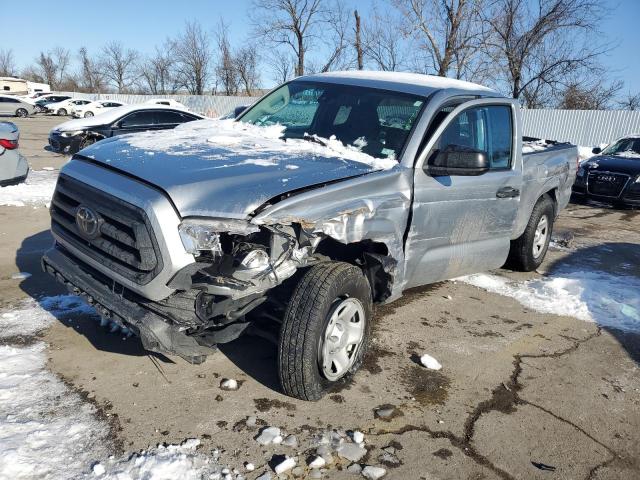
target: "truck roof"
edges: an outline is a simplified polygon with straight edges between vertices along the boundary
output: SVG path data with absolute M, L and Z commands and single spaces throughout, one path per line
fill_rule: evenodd
M 452 94 L 459 93 L 493 97 L 505 97 L 497 91 L 481 85 L 465 81 L 430 75 L 402 72 L 374 71 L 337 71 L 310 75 L 297 78 L 293 81 L 313 81 L 335 83 L 383 89 L 427 96 L 439 90 L 451 90 Z

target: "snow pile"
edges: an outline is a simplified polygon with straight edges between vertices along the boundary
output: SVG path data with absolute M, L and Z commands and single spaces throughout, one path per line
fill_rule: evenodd
M 171 130 L 159 132 L 145 132 L 121 137 L 128 145 L 148 151 L 160 151 L 175 155 L 201 155 L 205 158 L 222 161 L 232 156 L 250 155 L 247 162 L 264 166 L 273 166 L 284 162 L 293 156 L 308 155 L 349 160 L 365 164 L 377 169 L 389 169 L 398 164 L 395 159 L 378 159 L 360 151 L 364 143 L 359 141 L 358 145 L 345 145 L 334 137 L 326 139 L 311 136 L 309 140 L 297 139 L 281 140 L 285 127 L 280 125 L 258 126 L 227 119 L 216 119 L 187 122 Z M 212 146 L 220 148 L 212 150 Z
M 550 147 L 546 140 L 542 139 L 539 139 L 534 141 L 523 141 L 522 153 L 526 154 L 531 153 L 542 151 Z
M 0 345 L 0 472 L 7 478 L 37 478 L 74 479 L 80 477 L 97 457 L 108 455 L 108 428 L 95 417 L 95 409 L 77 394 L 71 391 L 56 377 L 45 369 L 47 359 L 44 343 L 38 342 L 28 347 Z M 50 306 L 55 309 L 48 313 L 33 301 L 25 302 L 20 308 L 0 314 L 0 337 L 7 338 L 17 335 L 33 335 L 54 321 L 54 315 L 61 313 L 57 306 L 68 305 L 74 309 L 65 297 L 57 297 L 60 301 L 52 300 Z
M 0 477 L 10 479 L 75 479 L 87 476 L 104 479 L 151 479 L 160 480 L 179 479 L 223 478 L 223 470 L 229 470 L 217 464 L 218 456 L 207 456 L 196 451 L 200 441 L 191 439 L 180 445 L 161 446 L 121 458 L 110 456 L 109 427 L 96 416 L 95 407 L 85 401 L 46 369 L 46 347 L 43 342 L 37 341 L 27 346 L 0 345 Z M 58 317 L 79 314 L 96 316 L 94 310 L 72 295 L 41 298 L 39 305 L 35 300 L 25 301 L 17 308 L 0 314 L 0 338 L 10 343 L 13 338 L 33 336 L 47 327 Z
M 22 207 L 27 205 L 48 207 L 54 192 L 56 182 L 58 176 L 58 172 L 52 171 L 30 171 L 25 182 L 12 186 L 0 187 L 0 205 Z
M 136 479 L 171 480 L 175 479 L 188 480 L 200 480 L 204 478 L 222 478 L 222 469 L 228 470 L 215 463 L 215 459 L 196 452 L 201 442 L 196 439 L 188 439 L 180 445 L 159 445 L 154 448 L 134 454 L 125 458 L 109 458 L 107 461 L 93 465 L 94 476 L 101 479 L 127 480 Z
M 640 279 L 632 276 L 619 275 L 615 276 L 603 271 L 582 271 L 564 267 L 545 277 L 524 282 L 513 282 L 503 277 L 485 274 L 476 274 L 460 278 L 460 280 L 492 292 L 512 297 L 525 306 L 540 312 L 561 315 L 572 316 L 582 320 L 594 322 L 602 326 L 631 331 L 640 331 Z

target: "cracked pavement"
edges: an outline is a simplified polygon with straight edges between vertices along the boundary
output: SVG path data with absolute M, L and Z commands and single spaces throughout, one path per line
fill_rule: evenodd
M 311 435 L 326 428 L 362 430 L 368 450 L 364 463 L 386 466 L 388 479 L 640 479 L 640 335 L 636 333 L 624 333 L 570 317 L 535 312 L 514 300 L 461 282 L 446 282 L 411 291 L 392 305 L 377 308 L 374 344 L 363 368 L 347 386 L 316 403 L 307 403 L 286 397 L 278 392 L 275 348 L 262 339 L 248 336 L 223 347 L 201 365 L 190 365 L 180 359 L 148 356 L 136 339 L 123 340 L 87 318 L 61 318 L 43 337 L 49 344 L 49 367 L 98 404 L 118 424 L 116 435 L 124 451 L 135 451 L 161 442 L 178 443 L 189 437 L 201 438 L 205 449 L 222 448 L 222 460 L 239 465 L 247 460 L 262 468 L 276 454 L 308 454 Z M 573 237 L 569 249 L 553 249 L 538 273 L 524 274 L 502 271 L 497 273 L 518 281 L 540 277 L 559 264 L 582 262 L 584 267 L 619 272 L 620 265 L 633 265 L 626 273 L 640 277 L 640 211 L 617 211 L 599 205 L 571 205 L 559 218 L 555 235 Z M 38 269 L 39 254 L 49 245 L 47 209 L 0 207 L 0 224 L 15 226 L 3 233 L 0 249 L 0 284 L 3 306 L 30 295 L 61 293 Z M 65 159 L 41 150 L 43 132 L 54 124 L 52 120 L 37 118 L 29 127 L 32 131 L 22 137 L 21 147 L 36 168 L 48 165 L 60 166 Z M 253 440 L 260 425 L 274 425 L 298 436 L 300 447 L 262 446 Z M 415 356 L 426 352 L 444 365 L 437 373 L 416 365 Z M 330 467 L 324 478 L 356 478 L 339 463 Z M 224 391 L 219 388 L 221 378 L 234 378 L 242 382 L 239 391 Z M 383 405 L 394 405 L 396 414 L 388 419 L 375 418 L 374 410 Z M 397 462 L 381 460 L 384 446 L 393 448 Z M 9 278 L 17 271 L 29 271 L 34 276 L 21 282 Z M 246 426 L 246 419 L 253 414 L 258 418 L 258 427 Z M 265 471 L 259 467 L 249 479 Z

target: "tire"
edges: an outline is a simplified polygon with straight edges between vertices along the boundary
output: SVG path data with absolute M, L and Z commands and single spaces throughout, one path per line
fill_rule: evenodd
M 94 116 L 94 114 L 90 111 L 89 111 L 84 114 L 84 118 L 89 118 Z
M 28 116 L 28 112 L 26 109 L 22 108 L 18 108 L 15 113 L 16 117 L 25 118 Z
M 360 269 L 350 264 L 339 262 L 327 262 L 312 267 L 304 273 L 294 290 L 285 313 L 280 333 L 278 355 L 278 369 L 281 385 L 285 394 L 303 400 L 319 400 L 331 388 L 348 380 L 361 366 L 371 333 L 372 307 L 371 286 Z M 346 353 L 348 361 L 342 371 L 333 371 L 336 364 L 329 361 L 323 366 L 321 362 L 331 350 L 329 340 L 339 338 L 331 332 L 338 332 L 340 340 L 333 340 L 337 351 Z M 340 312 L 357 311 L 353 316 L 344 315 L 352 320 L 341 323 Z M 350 334 L 360 339 L 350 346 L 340 347 L 343 343 L 348 343 Z M 349 324 L 347 328 L 338 328 L 345 323 Z
M 41 113 L 45 110 L 44 109 L 42 106 L 38 105 L 35 106 L 35 107 L 35 113 Z
M 66 116 L 67 114 L 67 113 L 66 109 L 62 108 L 58 110 L 57 113 L 58 116 Z
M 512 241 L 508 258 L 507 263 L 512 269 L 520 271 L 532 271 L 538 268 L 543 261 L 547 252 L 553 228 L 553 224 L 555 216 L 555 204 L 549 196 L 543 195 L 538 201 L 534 207 L 531 216 L 523 234 L 517 239 Z M 536 235 L 540 226 L 540 236 Z

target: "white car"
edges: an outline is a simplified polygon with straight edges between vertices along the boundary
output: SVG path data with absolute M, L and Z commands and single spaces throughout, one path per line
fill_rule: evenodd
M 25 157 L 20 154 L 18 150 L 19 134 L 18 126 L 11 122 L 0 122 L 0 187 L 17 184 L 25 180 L 27 176 L 29 169 L 28 163 Z
M 151 99 L 146 101 L 145 104 L 153 104 L 169 106 L 173 108 L 177 108 L 187 110 L 186 106 L 180 102 L 172 99 L 161 98 L 157 98 L 155 99 Z
M 62 116 L 70 115 L 73 109 L 77 107 L 81 107 L 87 105 L 92 102 L 90 100 L 75 98 L 71 98 L 63 101 L 50 104 L 46 105 L 47 111 L 49 113 L 53 113 L 57 115 Z
M 92 102 L 85 105 L 79 106 L 72 109 L 72 116 L 76 118 L 86 118 L 94 116 L 108 111 L 115 108 L 125 105 L 124 103 L 110 100 L 100 100 Z

